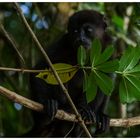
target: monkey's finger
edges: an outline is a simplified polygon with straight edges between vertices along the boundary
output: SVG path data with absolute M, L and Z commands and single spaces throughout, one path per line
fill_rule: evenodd
M 52 102 L 52 118 L 54 118 L 56 114 L 58 107 L 58 102 L 55 100 L 50 101 Z
M 53 120 L 53 107 L 52 100 L 48 100 L 48 109 L 47 107 L 48 111 L 46 112 L 48 112 L 48 116 L 50 120 Z
M 80 113 L 82 117 L 83 120 L 86 121 L 91 122 L 95 122 L 96 121 L 96 117 L 94 113 L 95 112 L 93 112 L 88 108 L 82 108 L 82 109 Z
M 110 120 L 108 116 L 104 114 L 102 114 L 102 118 L 101 116 L 100 121 L 98 121 L 95 133 L 95 135 L 98 134 L 100 134 L 108 131 L 109 130 L 109 126 Z
M 87 117 L 86 121 L 91 121 L 89 122 L 95 123 L 96 121 L 96 116 L 94 112 L 90 110 L 88 113 L 88 117 Z
M 86 113 L 86 117 L 85 121 L 92 121 L 92 114 L 91 113 L 93 112 L 87 111 Z
M 110 120 L 108 116 L 104 114 L 102 117 L 101 124 L 102 133 L 103 132 L 105 132 L 109 130 L 109 126 Z
M 51 100 L 52 113 L 52 117 L 51 117 L 53 120 L 55 113 L 55 101 L 53 100 Z
M 100 116 L 98 114 L 96 117 L 96 130 L 100 129 Z
M 82 108 L 80 111 L 81 116 L 84 121 L 87 117 L 88 115 L 88 112 L 86 108 Z

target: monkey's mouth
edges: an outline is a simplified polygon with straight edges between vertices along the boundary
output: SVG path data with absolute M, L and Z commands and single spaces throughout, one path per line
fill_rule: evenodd
M 88 41 L 81 41 L 80 40 L 79 45 L 81 45 L 87 50 L 89 50 L 91 47 L 91 42 L 87 40 Z
M 91 47 L 91 43 L 89 42 L 82 42 L 81 44 L 85 49 L 89 50 Z

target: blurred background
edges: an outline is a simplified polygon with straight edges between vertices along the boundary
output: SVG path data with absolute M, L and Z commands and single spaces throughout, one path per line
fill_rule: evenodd
M 85 9 L 92 9 L 97 11 L 105 15 L 108 23 L 108 31 L 113 39 L 113 45 L 116 49 L 118 53 L 116 54 L 118 58 L 124 49 L 129 45 L 135 46 L 140 43 L 140 3 L 127 3 L 20 3 L 20 6 L 28 22 L 41 43 L 44 48 L 49 47 L 53 42 L 57 40 L 66 32 L 68 17 L 77 11 Z M 22 63 L 17 54 L 10 43 L 5 36 L 1 30 L 0 33 L 0 67 L 25 68 L 31 69 L 42 56 L 40 52 L 35 45 L 30 35 L 19 17 L 13 4 L 11 3 L 0 3 L 0 23 L 2 23 L 7 31 L 16 42 L 19 51 L 22 55 L 25 61 L 25 64 Z M 26 132 L 30 130 L 33 124 L 32 116 L 30 110 L 16 103 L 10 101 L 4 97 L 0 95 L 0 137 L 13 137 L 19 136 Z M 3 86 L 24 96 L 30 98 L 28 78 L 28 73 L 23 73 L 0 71 L 0 85 Z M 134 102 L 130 104 L 124 105 L 121 104 L 119 98 L 118 93 L 113 92 L 109 106 L 108 113 L 111 118 L 129 117 L 138 116 L 140 112 L 140 102 Z M 110 131 L 103 135 L 98 136 L 100 137 L 140 137 L 140 126 L 136 126 L 129 128 L 120 128 L 111 127 Z

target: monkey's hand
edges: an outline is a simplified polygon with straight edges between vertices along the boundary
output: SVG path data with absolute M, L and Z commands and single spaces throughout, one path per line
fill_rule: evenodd
M 86 121 L 94 123 L 96 122 L 96 116 L 92 110 L 88 107 L 82 107 L 79 111 L 83 120 Z
M 96 116 L 96 128 L 95 135 L 97 135 L 108 131 L 109 129 L 110 118 L 105 114 L 100 112 L 101 113 L 97 113 Z
M 43 112 L 46 116 L 48 122 L 52 121 L 54 118 L 57 112 L 58 108 L 58 101 L 57 100 L 49 99 L 47 100 L 46 100 L 44 104 L 42 105 L 44 105 L 44 109 Z

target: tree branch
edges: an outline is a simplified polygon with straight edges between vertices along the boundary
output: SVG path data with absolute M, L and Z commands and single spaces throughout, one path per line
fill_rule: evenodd
M 53 66 L 53 65 L 48 56 L 44 50 L 36 36 L 32 30 L 26 19 L 19 6 L 18 3 L 15 2 L 14 4 L 16 8 L 18 13 L 22 20 L 25 26 L 29 32 L 37 46 L 42 53 L 46 61 L 50 67 L 51 70 L 54 75 L 54 76 L 58 82 L 61 88 L 65 94 L 70 104 L 74 111 L 74 112 L 76 115 L 79 121 L 79 122 L 83 128 L 86 133 L 88 137 L 92 137 L 82 119 L 81 116 L 76 108 L 76 107 L 73 102 L 68 92 L 68 90 L 67 90 L 59 77 L 59 76 L 54 67 Z
M 47 69 L 43 70 L 35 70 L 20 68 L 10 68 L 4 67 L 0 67 L 0 71 L 12 71 L 26 73 L 36 73 L 45 72 L 50 73 L 50 70 Z M 60 68 L 58 69 L 55 70 L 57 71 L 69 70 L 71 68 Z M 72 68 L 77 68 L 78 70 L 79 67 L 75 65 L 75 66 L 70 67 Z
M 41 104 L 26 98 L 20 95 L 1 86 L 0 87 L 0 94 L 2 94 L 2 95 L 7 97 L 9 99 L 17 103 L 21 104 L 30 109 L 40 112 L 43 110 L 43 105 Z M 129 127 L 137 125 L 140 125 L 140 116 L 135 117 L 122 119 L 111 119 L 110 124 L 110 126 L 115 127 Z M 74 122 L 78 122 L 78 120 L 77 120 L 75 115 L 74 114 L 66 113 L 66 112 L 62 110 L 58 110 L 56 116 L 54 117 L 60 120 L 64 120 Z M 86 122 L 86 124 L 93 124 L 90 122 Z
M 34 70 L 21 68 L 17 69 L 19 68 L 10 68 L 4 67 L 0 67 L 0 71 L 12 71 L 16 72 L 29 73 L 36 73 L 45 72 L 49 72 L 49 70 Z
M 127 127 L 125 128 L 134 126 L 139 125 L 140 125 L 140 116 L 136 116 L 138 117 L 127 118 L 119 119 L 111 119 L 110 124 L 110 126 L 117 127 Z
M 23 66 L 25 63 L 24 59 L 21 54 L 17 48 L 18 48 L 16 42 L 15 41 L 9 33 L 7 32 L 2 24 L 0 24 L 0 27 L 2 31 L 7 39 L 12 45 L 14 49 L 18 55 L 22 63 Z
M 9 99 L 15 102 L 23 105 L 28 108 L 39 112 L 43 111 L 43 105 L 41 104 L 26 98 L 16 93 L 5 88 L 1 86 L 0 87 L 0 94 L 4 95 L 5 96 Z M 65 113 L 63 110 L 58 110 L 56 116 L 54 116 L 58 119 L 62 120 L 73 121 L 77 122 L 76 116 L 72 114 Z

